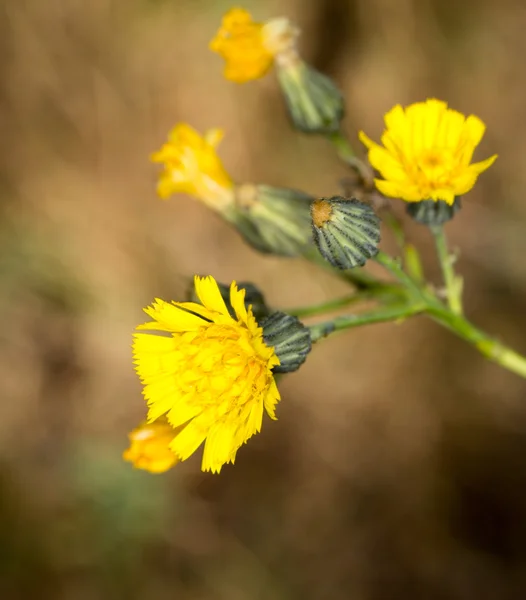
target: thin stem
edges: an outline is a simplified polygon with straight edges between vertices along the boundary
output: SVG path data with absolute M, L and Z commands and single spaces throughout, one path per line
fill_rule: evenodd
M 353 168 L 357 172 L 366 188 L 370 189 L 374 189 L 374 176 L 371 167 L 357 156 L 352 147 L 352 146 L 347 137 L 341 130 L 338 131 L 327 136 L 336 149 L 341 160 L 345 163 Z
M 526 358 L 513 350 L 478 328 L 461 315 L 455 313 L 448 307 L 437 303 L 436 305 L 428 306 L 426 312 L 436 321 L 463 339 L 471 344 L 488 359 L 521 376 L 526 378 Z
M 330 133 L 328 137 L 335 147 L 337 151 L 339 156 L 344 162 L 348 162 L 354 160 L 356 157 L 355 153 L 348 139 L 340 130 L 336 132 L 331 134 Z
M 407 288 L 407 290 L 419 298 L 427 295 L 423 289 L 405 273 L 397 260 L 389 256 L 380 250 L 374 259 L 380 264 L 398 280 L 401 284 Z
M 447 298 L 448 304 L 451 310 L 456 314 L 462 314 L 462 302 L 461 298 L 462 288 L 462 280 L 455 275 L 453 264 L 453 257 L 449 254 L 444 229 L 442 225 L 431 226 L 431 230 L 434 237 L 438 256 L 442 271 L 446 288 Z
M 409 276 L 418 284 L 423 284 L 425 281 L 424 273 L 420 255 L 416 247 L 412 243 L 407 243 L 404 248 L 404 267 Z
M 304 256 L 313 263 L 324 268 L 340 278 L 352 284 L 357 290 L 369 290 L 385 284 L 366 272 L 361 268 L 357 268 L 349 270 L 343 270 L 334 268 L 320 253 L 317 248 L 314 247 L 308 252 Z
M 400 221 L 390 210 L 386 210 L 382 213 L 382 219 L 383 221 L 391 231 L 399 248 L 403 249 L 405 245 L 405 235 L 402 223 Z
M 368 292 L 360 292 L 349 295 L 339 298 L 314 305 L 289 309 L 285 311 L 289 314 L 298 317 L 308 317 L 326 313 L 343 308 L 362 301 L 370 299 L 375 296 Z
M 403 292 L 399 286 L 385 285 L 369 291 L 362 291 L 339 298 L 323 302 L 318 304 L 294 308 L 286 310 L 287 314 L 293 315 L 299 317 L 308 317 L 326 313 L 350 306 L 357 303 L 372 300 L 377 300 L 384 299 L 388 297 L 399 297 L 403 296 Z
M 424 303 L 416 303 L 414 304 L 397 304 L 373 311 L 360 314 L 354 314 L 337 317 L 332 320 L 316 324 L 309 326 L 313 343 L 336 332 L 364 325 L 383 322 L 394 321 L 418 314 L 423 312 L 426 308 Z
M 425 311 L 431 318 L 474 346 L 485 357 L 516 374 L 526 378 L 526 358 L 503 344 L 474 325 L 463 316 L 454 312 L 450 306 L 446 306 L 427 290 L 419 287 L 404 272 L 396 260 L 381 252 L 375 257 L 402 285 L 406 286 L 414 298 L 420 298 L 426 305 Z

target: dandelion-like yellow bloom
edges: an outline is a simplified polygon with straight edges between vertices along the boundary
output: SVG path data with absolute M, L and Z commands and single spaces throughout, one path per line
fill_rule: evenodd
M 123 459 L 132 463 L 134 467 L 146 470 L 152 473 L 161 473 L 166 471 L 173 467 L 178 461 L 177 457 L 170 449 L 170 444 L 174 438 L 176 433 L 172 427 L 167 423 L 161 422 L 155 422 L 151 423 L 143 423 L 129 434 L 130 446 L 123 454 Z
M 182 427 L 170 444 L 170 448 L 182 461 L 192 455 L 206 439 L 201 467 L 205 471 L 219 472 L 224 463 L 234 462 L 239 447 L 261 429 L 264 409 L 271 418 L 275 419 L 275 407 L 280 398 L 272 370 L 280 362 L 273 348 L 266 344 L 251 309 L 246 309 L 244 302 L 245 290 L 239 290 L 234 281 L 230 288 L 230 302 L 237 318 L 230 315 L 216 282 L 212 277 L 195 277 L 195 290 L 201 304 L 192 302 L 168 303 L 158 299 L 144 311 L 154 320 L 138 327 L 139 330 L 157 331 L 162 334 L 135 333 L 133 348 L 136 370 L 144 385 L 144 395 L 149 406 L 148 419 L 153 422 L 164 414 L 174 428 Z
M 150 156 L 153 162 L 162 163 L 164 167 L 159 179 L 157 190 L 160 197 L 164 199 L 175 193 L 185 193 L 198 198 L 214 209 L 220 211 L 233 202 L 233 183 L 223 166 L 217 154 L 216 149 L 223 136 L 223 132 L 218 129 L 209 130 L 202 136 L 187 124 L 180 123 L 171 131 L 168 140 L 159 151 Z
M 234 82 L 241 83 L 256 79 L 264 76 L 272 66 L 276 56 L 287 51 L 292 47 L 297 36 L 297 29 L 285 18 L 272 19 L 264 23 L 254 22 L 250 13 L 242 8 L 232 8 L 223 17 L 222 24 L 215 37 L 210 43 L 210 49 L 223 57 L 226 62 L 224 76 Z
M 369 162 L 384 178 L 375 180 L 378 190 L 386 196 L 398 198 L 411 202 L 426 200 L 444 201 L 452 205 L 456 197 L 467 193 L 474 185 L 479 175 L 493 164 L 497 155 L 477 163 L 471 163 L 473 154 L 485 131 L 485 126 L 481 119 L 473 115 L 466 117 L 462 114 L 447 107 L 447 103 L 434 99 L 427 100 L 404 108 L 398 104 L 385 115 L 386 128 L 381 139 L 383 146 L 375 143 L 363 132 L 359 133 L 360 140 L 367 146 Z

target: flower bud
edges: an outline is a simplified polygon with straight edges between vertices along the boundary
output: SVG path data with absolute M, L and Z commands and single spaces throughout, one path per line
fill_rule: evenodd
M 129 434 L 130 446 L 123 454 L 123 459 L 132 463 L 135 468 L 142 469 L 154 473 L 162 473 L 170 469 L 178 462 L 178 458 L 170 449 L 170 445 L 177 433 L 164 419 L 160 419 L 151 423 L 145 422 L 141 424 Z
M 341 93 L 331 79 L 309 66 L 300 58 L 295 50 L 291 48 L 289 52 L 280 54 L 276 56 L 277 75 L 286 103 L 289 115 L 295 127 L 306 133 L 318 133 L 322 134 L 333 133 L 339 130 L 344 113 L 344 101 Z
M 293 257 L 303 255 L 312 244 L 312 235 L 310 221 L 310 205 L 313 198 L 304 192 L 283 188 L 279 188 L 263 185 L 244 184 L 236 186 L 235 195 L 235 210 L 229 212 L 226 216 L 237 228 L 247 242 L 261 252 Z
M 369 205 L 354 199 L 345 199 L 340 196 L 330 198 L 322 198 L 313 202 L 311 208 L 314 241 L 323 257 L 334 266 L 341 269 L 349 269 L 359 266 L 363 266 L 367 260 L 377 254 L 380 237 L 380 219 Z
M 429 226 L 441 225 L 452 219 L 457 212 L 461 209 L 461 199 L 459 195 L 451 205 L 444 201 L 426 200 L 407 204 L 407 212 L 416 222 Z
M 312 345 L 309 329 L 300 322 L 298 318 L 278 311 L 273 313 L 261 322 L 261 326 L 263 329 L 263 337 L 266 344 L 273 347 L 276 354 L 281 363 L 273 368 L 273 373 L 283 373 L 296 371 L 303 363 L 311 349 Z

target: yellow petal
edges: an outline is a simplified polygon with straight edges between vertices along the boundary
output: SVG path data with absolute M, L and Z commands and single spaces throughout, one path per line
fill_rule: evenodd
M 394 133 L 395 135 L 401 133 L 405 134 L 407 130 L 407 124 L 406 115 L 404 110 L 400 104 L 394 106 L 391 110 L 387 112 L 384 118 L 387 129 Z
M 217 283 L 213 277 L 209 276 L 203 278 L 196 276 L 194 281 L 196 294 L 203 305 L 208 309 L 219 313 L 228 317 L 229 312 L 223 299 Z
M 408 179 L 406 173 L 400 162 L 388 151 L 380 146 L 376 145 L 369 150 L 369 161 L 373 168 L 377 169 L 385 179 L 402 180 Z
M 177 307 L 197 314 L 205 319 L 209 320 L 213 320 L 214 316 L 213 312 L 212 312 L 200 304 L 193 302 L 178 302 L 172 301 L 172 304 Z
M 437 134 L 436 145 L 440 148 L 449 148 L 453 149 L 457 147 L 463 131 L 465 123 L 465 116 L 457 111 L 449 109 L 443 114 L 441 125 Z
M 232 424 L 226 423 L 217 423 L 213 425 L 208 433 L 204 449 L 202 463 L 202 470 L 205 471 L 219 472 L 223 464 L 229 462 L 231 456 L 239 446 L 236 447 L 234 439 L 235 430 L 233 429 Z
M 406 109 L 406 120 L 410 128 L 410 135 L 404 148 L 410 148 L 411 154 L 413 156 L 418 156 L 424 148 L 424 138 L 426 123 L 427 112 L 425 103 L 417 103 L 410 106 Z
M 237 7 L 233 7 L 223 16 L 222 25 L 227 31 L 235 27 L 236 27 L 253 23 L 253 18 L 250 12 L 243 8 Z
M 215 148 L 219 145 L 224 136 L 224 130 L 217 128 L 211 129 L 206 131 L 204 135 L 204 139 L 206 143 Z
M 474 115 L 470 115 L 466 120 L 464 125 L 464 129 L 467 136 L 475 148 L 479 144 L 485 132 L 486 127 L 482 120 Z
M 435 99 L 431 99 L 426 101 L 423 126 L 422 143 L 422 147 L 428 149 L 432 149 L 435 145 L 441 121 L 447 109 L 447 103 Z
M 494 163 L 498 156 L 497 154 L 496 154 L 485 160 L 481 161 L 477 163 L 473 163 L 469 168 L 473 170 L 478 174 L 482 173 L 486 170 Z
M 156 353 L 171 352 L 176 349 L 176 340 L 171 336 L 164 336 L 141 333 L 135 333 L 133 336 L 133 346 L 141 352 L 147 353 Z
M 202 138 L 196 130 L 186 123 L 177 123 L 169 134 L 169 140 L 176 143 L 193 147 L 197 147 L 201 146 Z
M 204 441 L 212 424 L 210 421 L 210 416 L 205 413 L 200 415 L 188 423 L 176 437 L 170 445 L 171 450 L 182 460 L 186 459 L 194 453 Z
M 178 332 L 194 330 L 202 327 L 205 323 L 202 318 L 181 309 L 160 299 L 156 299 L 152 306 L 143 310 L 158 323 L 154 328 L 152 323 L 146 323 L 137 327 L 138 330 L 151 329 Z
M 171 409 L 167 413 L 167 418 L 170 424 L 175 428 L 183 425 L 202 413 L 204 409 L 202 405 L 197 403 L 188 403 L 189 398 L 181 398 L 178 402 L 174 403 Z
M 370 149 L 379 145 L 370 139 L 363 131 L 359 131 L 358 136 L 360 141 L 369 149 Z
M 264 402 L 262 401 L 254 404 L 251 408 L 251 410 L 245 425 L 243 429 L 240 433 L 240 437 L 242 438 L 242 443 L 244 443 L 251 437 L 255 434 L 260 432 L 261 430 L 263 416 Z
M 449 205 L 453 205 L 455 199 L 456 193 L 451 189 L 446 188 L 442 189 L 432 190 L 428 199 L 431 199 L 436 201 L 440 200 L 445 202 Z
M 275 411 L 277 403 L 280 401 L 280 393 L 277 386 L 275 380 L 272 380 L 271 384 L 264 398 L 264 406 L 267 413 L 271 419 L 276 420 Z
M 408 201 L 418 201 L 423 199 L 417 188 L 410 186 L 402 185 L 398 182 L 388 181 L 377 179 L 375 179 L 375 184 L 378 190 L 387 197 L 398 198 Z
M 244 289 L 238 289 L 235 281 L 233 281 L 230 288 L 230 303 L 234 310 L 239 321 L 247 324 L 248 316 L 247 311 L 245 305 L 245 293 L 246 293 Z

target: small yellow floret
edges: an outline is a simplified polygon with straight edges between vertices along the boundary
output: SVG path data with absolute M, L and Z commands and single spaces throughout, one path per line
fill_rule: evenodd
M 222 24 L 209 46 L 211 50 L 221 55 L 226 61 L 224 74 L 227 79 L 238 83 L 242 83 L 263 77 L 272 66 L 275 58 L 280 52 L 285 52 L 291 48 L 297 35 L 297 31 L 287 19 L 279 18 L 270 20 L 265 23 L 254 22 L 250 13 L 243 8 L 232 8 L 223 17 Z
M 157 189 L 159 196 L 164 199 L 175 193 L 182 193 L 191 195 L 198 198 L 214 209 L 220 211 L 233 202 L 233 183 L 223 166 L 217 154 L 216 149 L 223 136 L 223 132 L 218 129 L 209 130 L 202 136 L 187 124 L 180 123 L 171 131 L 168 140 L 159 151 L 150 156 L 152 161 L 163 164 L 163 170 L 160 176 Z
M 471 115 L 466 118 L 463 114 L 448 108 L 446 102 L 428 98 L 427 102 L 414 103 L 404 109 L 398 104 L 385 115 L 386 128 L 381 139 L 382 145 L 376 144 L 363 132 L 359 133 L 360 140 L 367 146 L 369 162 L 384 178 L 375 180 L 378 190 L 386 196 L 399 198 L 412 203 L 427 200 L 444 201 L 451 205 L 455 199 L 471 190 L 480 174 L 492 165 L 497 155 L 477 163 L 471 163 L 472 157 L 485 132 L 485 125 L 478 117 Z
M 195 277 L 195 289 L 201 304 L 191 302 L 169 303 L 157 299 L 145 312 L 154 320 L 138 327 L 139 330 L 157 331 L 162 334 L 144 333 L 135 334 L 133 348 L 136 370 L 144 386 L 144 395 L 149 406 L 148 419 L 154 421 L 165 414 L 172 427 L 181 429 L 171 443 L 170 448 L 182 461 L 192 455 L 206 439 L 201 468 L 205 471 L 219 472 L 224 463 L 234 462 L 237 451 L 251 436 L 260 431 L 264 409 L 271 418 L 275 418 L 275 407 L 280 398 L 272 370 L 280 362 L 274 350 L 264 342 L 262 332 L 250 309 L 246 309 L 244 303 L 244 290 L 239 290 L 233 281 L 230 291 L 230 301 L 237 318 L 230 315 L 216 282 L 212 277 Z
M 135 468 L 146 470 L 152 473 L 161 473 L 166 471 L 173 467 L 178 461 L 177 457 L 170 449 L 170 444 L 174 438 L 176 433 L 172 427 L 166 423 L 158 422 L 149 423 L 144 423 L 129 433 L 130 447 L 123 454 L 123 459 L 132 463 Z

